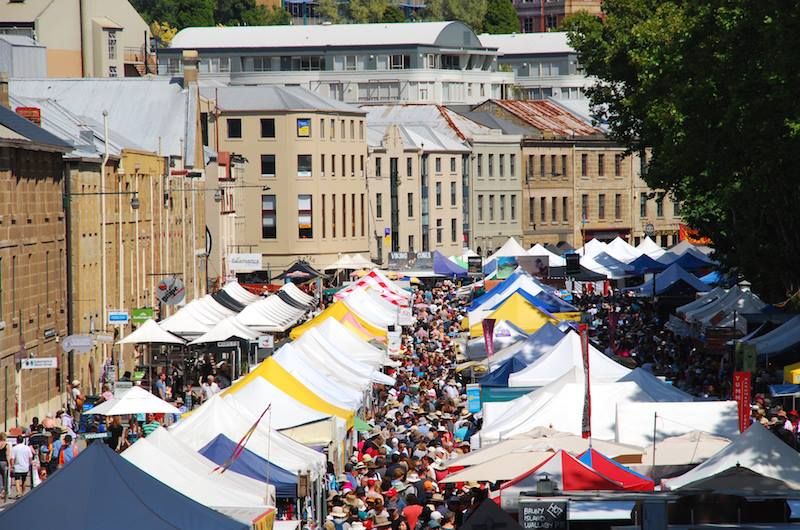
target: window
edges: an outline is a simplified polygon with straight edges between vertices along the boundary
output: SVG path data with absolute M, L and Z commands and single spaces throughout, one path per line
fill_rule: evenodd
M 359 164 L 360 172 L 360 176 L 363 177 L 364 175 L 364 155 L 360 155 Z
M 362 193 L 360 196 L 360 222 L 361 228 L 360 233 L 361 237 L 365 237 L 365 195 Z
M 510 195 L 510 217 L 511 221 L 515 221 L 516 219 L 516 207 L 517 209 L 516 200 L 517 195 L 514 194 Z
M 620 194 L 615 194 L 615 200 L 614 207 L 615 215 L 615 219 L 619 220 L 622 216 L 622 195 Z
M 325 70 L 325 58 L 320 56 L 295 56 L 291 57 L 281 57 L 282 70 L 299 71 L 316 71 Z
M 614 175 L 618 177 L 622 175 L 622 155 L 620 154 L 615 154 L 614 157 Z
M 354 237 L 356 236 L 356 194 L 351 194 L 351 236 Z
M 664 192 L 658 193 L 656 200 L 656 217 L 660 217 L 659 218 L 664 216 L 664 210 L 663 206 L 664 200 L 664 193 L 662 193 Z
M 332 237 L 335 238 L 337 234 L 336 227 L 337 214 L 336 209 L 336 194 L 332 194 L 331 197 L 332 213 L 331 211 L 332 231 Z
M 347 173 L 346 172 L 346 155 L 341 155 L 341 171 L 342 177 L 346 177 Z
M 354 177 L 355 175 L 355 155 L 351 155 L 350 160 L 350 171 L 351 177 Z
M 118 74 L 117 67 L 112 65 L 113 66 L 109 66 L 109 70 L 108 75 L 110 78 L 114 78 L 118 77 Z
M 276 206 L 276 195 L 262 195 L 262 211 L 261 215 L 262 219 L 262 239 L 276 239 L 277 234 L 276 229 L 276 221 L 277 217 Z
M 489 153 L 488 158 L 488 177 L 493 179 L 494 175 L 494 155 Z
M 309 239 L 313 238 L 312 218 L 313 218 L 312 205 L 312 196 L 307 194 L 298 195 L 298 237 L 301 239 Z
M 327 176 L 325 175 L 326 167 L 325 162 L 326 156 L 325 154 L 321 154 L 320 159 L 320 168 L 321 176 L 323 177 Z
M 275 138 L 275 120 L 272 118 L 261 118 L 260 121 L 261 138 Z
M 242 138 L 242 123 L 240 118 L 229 118 L 226 120 L 227 128 L 227 139 L 238 139 Z
M 661 235 L 660 238 L 660 245 L 665 248 L 668 248 L 669 246 L 668 240 L 668 236 L 666 235 Z
M 566 197 L 562 197 L 562 221 L 564 222 L 568 222 L 568 198 Z
M 550 155 L 550 169 L 551 177 L 555 177 L 557 175 L 556 166 L 556 155 Z
M 505 155 L 503 154 L 499 154 L 499 158 L 498 163 L 499 167 L 498 168 L 499 177 L 504 179 L 505 173 Z
M 350 137 L 351 139 L 355 139 L 355 122 L 354 120 L 350 120 Z
M 349 55 L 344 57 L 343 65 L 344 63 L 344 69 L 350 71 L 354 71 L 358 68 L 356 66 L 357 63 L 355 55 Z
M 482 178 L 483 176 L 483 154 L 478 154 L 476 160 L 476 173 L 478 178 Z
M 410 252 L 414 252 L 414 235 L 409 235 L 408 238 L 408 251 Z
M 345 120 L 343 119 L 341 120 L 340 121 L 340 132 L 342 139 L 346 139 L 346 135 Z
M 588 198 L 589 198 L 588 194 L 582 194 L 581 199 L 581 209 L 582 221 L 584 221 L 588 220 Z
M 261 154 L 261 177 L 275 177 L 275 168 L 276 160 L 274 154 Z
M 411 157 L 407 157 L 406 160 L 406 169 L 407 177 L 412 177 L 413 173 L 413 161 Z
M 490 194 L 488 199 L 489 203 L 489 221 L 494 221 L 494 216 L 495 196 L 492 194 Z
M 442 168 L 441 159 L 440 157 L 436 157 L 435 160 L 435 171 L 436 173 L 440 173 L 442 172 Z
M 345 193 L 341 195 L 342 223 L 342 236 L 347 238 L 347 232 L 346 228 L 347 224 L 347 197 Z
M 410 56 L 408 55 L 395 54 L 390 56 L 390 69 L 406 69 L 410 68 Z
M 545 163 L 546 163 L 545 159 L 545 155 L 540 155 L 540 177 L 544 178 L 545 176 Z
M 414 198 L 413 193 L 408 193 L 407 196 L 407 214 L 409 218 L 413 218 L 414 216 Z
M 116 60 L 117 56 L 117 36 L 116 31 L 107 31 L 107 42 L 108 60 Z
M 673 199 L 673 217 L 679 217 L 680 215 L 680 201 Z
M 561 155 L 561 176 L 562 178 L 566 178 L 568 174 L 567 171 L 567 155 Z
M 450 171 L 451 173 L 455 173 L 456 171 L 456 159 L 455 157 L 451 157 L 450 160 Z
M 452 217 L 451 222 L 451 242 L 455 243 L 456 241 L 457 243 L 457 219 Z
M 539 207 L 540 219 L 541 223 L 546 221 L 546 198 L 542 197 L 539 202 L 540 202 Z
M 598 176 L 603 177 L 605 172 L 605 155 L 603 154 L 598 154 Z
M 641 194 L 640 192 L 640 217 L 642 218 L 646 218 L 648 214 L 647 211 L 647 202 L 648 200 L 647 193 L 642 192 Z
M 529 211 L 529 224 L 534 226 L 535 222 L 535 198 L 531 197 L 529 197 L 529 205 L 528 203 Z
M 436 67 L 436 55 L 434 54 L 426 54 L 425 59 L 426 68 L 431 69 L 435 69 Z
M 299 118 L 296 120 L 297 124 L 296 126 L 297 132 L 297 137 L 311 137 L 311 119 L 307 118 Z
M 335 137 L 335 119 L 330 119 L 330 135 L 331 139 L 334 139 Z
M 322 235 L 321 233 L 323 239 L 326 238 L 327 230 L 327 223 L 326 200 L 326 195 L 322 193 L 321 198 L 321 205 Z
M 297 177 L 312 177 L 312 155 L 308 154 L 297 155 Z
M 581 157 L 581 176 L 586 177 L 588 174 L 588 155 L 586 154 L 582 154 Z
M 510 154 L 509 157 L 509 163 L 510 167 L 509 176 L 512 178 L 514 178 L 516 174 L 516 155 L 514 154 Z
M 460 70 L 460 57 L 457 55 L 447 55 L 443 54 L 441 57 L 441 69 Z
M 272 57 L 252 57 L 245 59 L 245 71 L 264 72 L 271 71 L 272 67 Z
M 362 140 L 364 139 L 364 122 L 365 121 L 361 120 L 359 122 L 359 139 Z
M 598 218 L 601 219 L 605 219 L 605 194 L 599 194 L 598 197 Z
M 438 208 L 442 206 L 442 187 L 441 182 L 436 182 L 435 185 L 435 204 Z
M 376 208 L 376 217 L 380 219 L 381 218 L 383 217 L 382 212 L 383 214 L 382 193 L 377 193 L 376 196 L 375 204 Z
M 556 223 L 558 218 L 557 215 L 557 200 L 555 197 L 551 197 L 551 222 Z
M 457 203 L 457 184 L 454 180 L 450 184 L 450 203 L 451 207 L 455 207 Z
M 442 242 L 443 228 L 443 223 L 442 219 L 437 219 L 436 222 L 436 240 L 437 244 L 441 244 Z
M 375 160 L 375 176 L 377 177 L 381 177 L 382 175 L 382 161 L 381 157 L 376 157 Z
M 477 197 L 477 203 L 478 221 L 483 221 L 484 196 L 480 193 Z
M 336 175 L 336 155 L 332 154 L 331 157 L 331 174 L 334 178 Z

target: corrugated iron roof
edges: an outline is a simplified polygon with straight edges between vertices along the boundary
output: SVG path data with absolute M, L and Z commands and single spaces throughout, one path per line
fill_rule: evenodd
M 602 131 L 591 126 L 579 117 L 572 114 L 562 107 L 548 100 L 494 100 L 495 104 L 516 116 L 519 119 L 544 132 L 549 132 L 556 136 L 563 137 L 588 136 L 602 136 Z

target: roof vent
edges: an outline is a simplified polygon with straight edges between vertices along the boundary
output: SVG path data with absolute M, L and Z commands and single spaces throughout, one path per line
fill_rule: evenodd
M 80 145 L 94 146 L 95 136 L 93 130 L 87 126 L 81 124 L 79 133 Z

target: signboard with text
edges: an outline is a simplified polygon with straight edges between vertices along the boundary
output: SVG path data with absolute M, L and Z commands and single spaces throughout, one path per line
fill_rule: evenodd
M 257 342 L 258 348 L 265 349 L 272 349 L 274 346 L 274 335 L 263 335 L 258 337 Z
M 750 425 L 751 409 L 751 372 L 734 372 L 733 377 L 733 400 L 737 402 L 739 419 L 739 428 L 740 432 L 744 432 Z
M 473 413 L 477 413 L 481 411 L 481 389 L 480 384 L 467 384 L 466 392 L 467 398 L 467 408 L 468 412 Z
M 536 530 L 545 529 L 554 530 L 563 529 L 565 530 L 569 528 L 568 519 L 568 501 L 564 499 L 552 500 L 539 498 L 535 499 L 520 499 L 519 514 L 519 522 L 523 529 L 528 530 Z
M 167 305 L 176 305 L 183 301 L 185 297 L 185 286 L 181 279 L 174 276 L 170 276 L 163 279 L 159 282 L 156 288 L 156 296 L 161 302 Z
M 94 341 L 92 335 L 78 335 L 74 334 L 66 337 L 60 342 L 61 349 L 66 353 L 72 351 L 83 353 L 90 351 L 92 349 Z
M 113 325 L 127 325 L 130 320 L 130 316 L 128 312 L 124 310 L 113 310 L 108 312 L 108 324 Z
M 21 360 L 21 369 L 25 370 L 28 369 L 54 369 L 58 367 L 58 359 L 55 357 L 48 357 L 44 358 L 30 358 Z
M 154 309 L 149 307 L 145 307 L 143 308 L 136 308 L 131 311 L 131 320 L 133 324 L 138 325 L 142 324 L 148 320 L 154 318 Z

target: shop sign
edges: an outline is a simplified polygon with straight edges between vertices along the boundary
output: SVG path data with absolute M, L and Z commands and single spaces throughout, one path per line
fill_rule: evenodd
M 520 499 L 519 516 L 519 521 L 523 529 L 528 530 L 551 529 L 568 529 L 568 502 L 565 500 L 552 500 L 538 499 L 534 500 Z
M 167 305 L 176 305 L 183 301 L 185 294 L 185 287 L 183 281 L 174 276 L 170 276 L 163 279 L 159 282 L 156 288 L 156 296 L 161 302 Z
M 57 368 L 58 364 L 58 359 L 55 357 L 44 357 L 42 358 L 30 358 L 21 360 L 21 369 L 25 370 L 28 369 L 46 369 Z
M 131 317 L 132 323 L 136 325 L 140 325 L 150 319 L 154 319 L 154 309 L 149 307 L 145 307 L 131 310 Z
M 128 312 L 124 310 L 113 310 L 108 312 L 108 324 L 113 325 L 127 325 L 130 320 L 130 316 Z
M 265 349 L 270 349 L 274 348 L 274 335 L 263 335 L 259 336 L 257 340 L 258 348 Z
M 73 351 L 80 353 L 85 353 L 91 350 L 94 344 L 94 338 L 90 335 L 70 335 L 61 340 L 61 349 L 66 353 Z
M 228 270 L 234 272 L 246 272 L 261 271 L 263 267 L 262 264 L 262 255 L 259 253 L 232 253 L 227 256 L 227 260 Z

